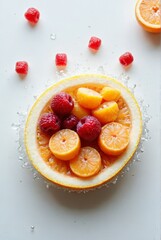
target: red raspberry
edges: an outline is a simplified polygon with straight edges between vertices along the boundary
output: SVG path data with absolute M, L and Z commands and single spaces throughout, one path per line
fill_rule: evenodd
M 55 59 L 55 63 L 57 67 L 66 67 L 67 63 L 67 55 L 64 53 L 58 53 L 57 55 L 56 53 Z
M 98 50 L 101 44 L 101 39 L 96 37 L 91 37 L 91 38 L 88 45 L 89 48 L 96 51 Z
M 101 131 L 101 125 L 100 123 L 95 117 L 91 116 L 86 116 L 84 117 L 78 122 L 77 127 L 77 132 L 80 137 L 85 140 L 90 141 L 94 141 L 99 135 Z
M 54 112 L 55 113 L 60 116 L 64 116 L 70 114 L 74 106 L 74 102 L 71 96 L 68 94 L 64 92 L 59 92 L 61 93 L 56 94 L 53 98 L 51 102 L 51 107 Z
M 65 130 L 66 129 L 76 130 L 76 125 L 78 124 L 79 120 L 75 115 L 71 115 L 69 116 L 65 119 L 64 120 L 62 124 L 62 126 Z
M 39 21 L 40 13 L 37 9 L 33 8 L 29 8 L 25 13 L 24 15 L 25 17 L 30 23 L 35 24 Z
M 20 62 L 16 62 L 15 71 L 19 74 L 21 74 L 26 75 L 28 72 L 28 63 L 24 61 L 18 61 Z
M 47 135 L 51 135 L 53 134 L 59 130 L 60 130 L 61 123 L 59 118 L 57 117 L 59 116 L 57 116 L 52 113 L 44 113 L 41 117 L 39 121 L 39 124 L 40 128 L 43 132 L 49 134 Z
M 124 54 L 120 56 L 119 60 L 120 62 L 123 66 L 127 66 L 131 64 L 132 63 L 134 59 L 132 54 L 129 52 L 128 52 L 124 53 Z

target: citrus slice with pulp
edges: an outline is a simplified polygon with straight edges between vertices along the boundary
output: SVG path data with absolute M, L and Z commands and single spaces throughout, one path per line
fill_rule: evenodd
M 150 32 L 156 33 L 160 33 L 161 31 L 161 4 L 160 0 L 138 0 L 137 4 L 136 2 L 135 12 L 136 18 L 141 26 L 147 31 Z
M 105 125 L 102 129 L 102 131 L 99 137 L 99 138 L 98 142 L 101 149 L 104 153 L 115 156 L 122 154 L 127 147 L 129 143 L 129 128 L 119 123 L 115 122 L 111 122 L 111 123 Z
M 76 156 L 79 153 L 81 144 L 80 141 L 80 139 L 78 135 L 75 131 L 68 129 L 64 129 L 55 133 L 50 139 L 49 143 L 49 147 L 53 155 L 57 158 L 63 160 L 70 160 Z
M 70 167 L 73 173 L 74 172 L 77 176 L 84 177 L 90 177 L 94 175 L 100 170 L 101 166 L 101 157 L 98 151 L 91 147 L 85 147 L 81 148 L 79 155 L 74 158 L 74 159 L 70 161 Z
M 123 85 L 117 80 L 107 76 L 92 74 L 84 74 L 64 79 L 56 83 L 45 91 L 36 101 L 30 111 L 27 120 L 25 127 L 25 144 L 27 153 L 30 160 L 39 173 L 40 173 L 47 179 L 53 183 L 63 187 L 75 190 L 85 190 L 95 188 L 105 184 L 114 178 L 125 166 L 129 162 L 136 150 L 140 140 L 142 131 L 142 119 L 139 107 L 132 93 Z M 70 95 L 70 89 L 74 88 L 76 92 L 80 87 L 89 88 L 98 91 L 98 96 L 104 87 L 110 87 L 119 91 L 121 95 L 120 100 L 116 101 L 120 110 L 126 106 L 129 110 L 130 116 L 129 140 L 125 151 L 120 151 L 122 154 L 118 156 L 112 157 L 112 161 L 109 161 L 104 167 L 104 155 L 108 157 L 106 153 L 102 154 L 102 150 L 99 148 L 97 140 L 95 149 L 100 153 L 101 159 L 101 170 L 98 166 L 99 171 L 89 177 L 79 176 L 70 169 L 70 163 L 72 160 L 67 161 L 66 153 L 63 155 L 60 150 L 60 142 L 63 141 L 60 137 L 55 143 L 58 149 L 58 158 L 62 154 L 64 159 L 63 160 L 59 160 L 53 163 L 52 158 L 58 159 L 54 154 L 52 141 L 49 136 L 43 137 L 44 135 L 39 131 L 38 124 L 40 116 L 48 109 L 50 113 L 51 109 L 47 107 L 50 105 L 51 100 L 57 93 L 67 91 Z M 81 141 L 83 146 L 89 147 L 89 143 L 84 143 Z M 78 145 L 74 143 L 74 149 L 78 149 Z M 67 134 L 66 140 L 70 139 L 70 134 Z M 120 124 L 122 128 L 123 129 L 127 127 Z M 95 164 L 94 158 L 93 160 L 93 164 Z M 115 119 L 116 124 L 119 124 Z M 70 157 L 77 158 L 70 155 Z M 49 150 L 51 151 L 51 157 Z M 89 162 L 92 162 L 91 158 Z M 63 166 L 63 171 L 61 167 L 61 166 Z M 60 161 L 62 165 L 59 164 Z

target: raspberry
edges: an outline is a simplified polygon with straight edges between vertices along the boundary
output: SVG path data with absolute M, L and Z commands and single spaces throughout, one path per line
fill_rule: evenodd
M 60 130 L 61 123 L 59 117 L 52 113 L 44 113 L 41 117 L 39 121 L 39 125 L 41 130 L 42 130 L 42 132 L 49 134 L 47 135 L 51 135 L 53 134 L 59 130 Z
M 29 8 L 25 13 L 24 15 L 25 17 L 30 23 L 35 24 L 39 21 L 40 13 L 37 9 L 33 8 Z
M 124 53 L 124 54 L 120 56 L 119 60 L 120 62 L 123 66 L 127 66 L 131 64 L 132 63 L 134 59 L 132 54 L 129 52 L 128 52 Z
M 62 124 L 62 127 L 66 129 L 76 130 L 76 125 L 78 124 L 79 120 L 75 115 L 71 115 L 69 116 L 65 119 L 64 120 Z
M 28 63 L 24 61 L 18 61 L 20 62 L 16 62 L 15 71 L 19 74 L 21 74 L 26 75 L 28 72 Z
M 64 53 L 58 53 L 57 55 L 56 53 L 55 59 L 55 63 L 57 67 L 66 67 L 67 63 L 67 55 Z
M 61 93 L 56 94 L 53 98 L 51 102 L 51 107 L 54 112 L 55 113 L 60 116 L 65 116 L 71 113 L 72 110 L 74 106 L 74 102 L 71 96 L 68 94 L 64 92 L 59 92 Z
M 98 50 L 101 44 L 101 39 L 96 37 L 91 37 L 88 45 L 89 48 L 96 51 Z
M 86 116 L 84 117 L 78 122 L 77 127 L 76 129 L 79 136 L 83 139 L 88 141 L 92 141 L 96 139 L 99 135 L 101 131 L 101 125 L 99 121 L 95 117 L 91 116 Z

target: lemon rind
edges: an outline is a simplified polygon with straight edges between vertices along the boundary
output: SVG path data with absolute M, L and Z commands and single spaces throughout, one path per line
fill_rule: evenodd
M 140 141 L 141 136 L 142 132 L 142 118 L 140 109 L 138 103 L 133 95 L 123 84 L 119 82 L 115 79 L 107 76 L 96 74 L 84 74 L 64 79 L 56 83 L 50 87 L 43 93 L 40 96 L 36 101 L 30 111 L 26 122 L 25 129 L 25 145 L 28 156 L 35 169 L 39 172 L 46 178 L 50 181 L 56 184 L 64 187 L 78 190 L 94 188 L 104 184 L 110 181 L 123 169 L 130 160 L 134 154 Z M 94 83 L 92 82 L 103 84 L 117 88 L 121 90 L 122 95 L 132 111 L 132 127 L 130 141 L 127 151 L 121 156 L 118 159 L 114 164 L 109 167 L 105 169 L 95 176 L 88 179 L 81 179 L 77 177 L 72 177 L 58 173 L 51 169 L 44 161 L 40 155 L 37 147 L 36 135 L 36 131 L 37 121 L 42 109 L 46 103 L 55 93 L 59 92 L 65 88 L 76 85 L 90 83 Z

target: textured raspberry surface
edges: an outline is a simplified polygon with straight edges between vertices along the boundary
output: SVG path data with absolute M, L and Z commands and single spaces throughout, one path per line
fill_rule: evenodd
M 78 124 L 79 120 L 75 115 L 71 115 L 69 116 L 65 119 L 64 120 L 62 124 L 62 128 L 74 130 L 76 130 L 76 125 Z
M 77 132 L 80 137 L 85 140 L 90 141 L 94 141 L 99 135 L 101 131 L 101 125 L 100 123 L 95 117 L 91 116 L 87 116 L 83 117 L 78 123 L 77 126 Z
M 51 107 L 54 113 L 61 116 L 65 116 L 70 114 L 74 106 L 74 102 L 71 96 L 68 94 L 64 92 L 59 92 L 61 93 L 56 94 L 53 98 L 51 102 Z
M 40 117 L 39 124 L 41 130 L 45 133 L 49 135 L 51 135 L 58 131 L 59 129 L 60 131 L 61 122 L 59 118 L 55 114 L 51 113 L 46 113 L 44 114 Z

